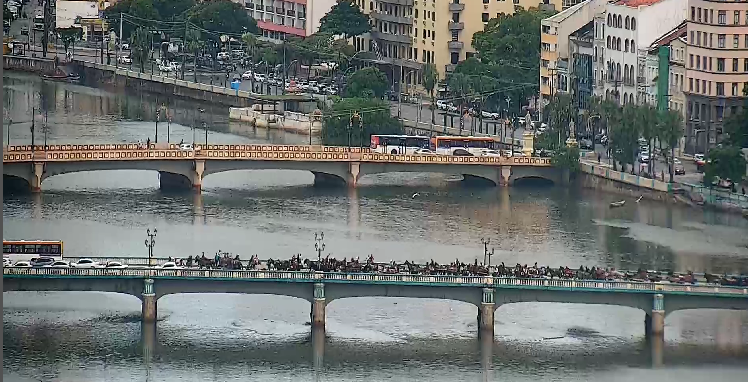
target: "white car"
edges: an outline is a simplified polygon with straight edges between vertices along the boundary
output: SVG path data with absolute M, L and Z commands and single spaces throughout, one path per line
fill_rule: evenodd
M 253 72 L 250 70 L 246 71 L 241 75 L 242 80 L 248 80 L 252 78 L 253 78 Z
M 177 263 L 171 262 L 167 262 L 156 266 L 157 269 L 168 270 L 172 270 L 183 269 L 175 264 Z
M 487 149 L 480 152 L 479 156 L 488 157 L 501 157 L 501 153 L 497 150 L 493 150 Z
M 416 155 L 436 155 L 436 152 L 426 148 L 420 148 L 415 150 L 414 150 L 413 154 Z
M 258 82 L 264 82 L 266 78 L 264 74 L 255 73 L 254 76 L 254 80 Z
M 650 153 L 646 151 L 642 151 L 639 155 L 638 161 L 641 163 L 645 163 L 649 162 L 650 157 Z
M 108 269 L 124 269 L 128 268 L 128 265 L 122 263 L 117 261 L 110 261 L 106 264 L 105 268 Z
M 30 268 L 31 266 L 29 261 L 18 261 L 12 266 L 17 267 L 19 267 Z
M 121 49 L 124 50 L 130 50 L 129 44 L 128 43 L 124 43 L 121 45 Z
M 3 267 L 8 267 L 12 265 L 10 258 L 4 257 L 3 260 Z
M 194 148 L 193 144 L 189 143 L 182 143 L 179 145 L 179 149 L 182 150 L 189 151 L 193 151 L 194 149 Z
M 162 64 L 161 63 L 158 67 L 161 72 L 171 72 L 173 68 L 170 66 Z
M 48 268 L 70 268 L 70 264 L 68 262 L 59 260 L 61 261 L 56 261 L 51 264 L 52 265 L 45 266 L 43 267 Z
M 439 110 L 443 110 L 446 109 L 447 105 L 445 101 L 441 100 L 437 100 L 436 103 L 436 105 Z
M 86 258 L 82 258 L 84 259 L 81 259 L 75 263 L 71 263 L 70 266 L 74 268 L 88 269 L 93 268 L 101 268 L 102 266 L 100 263 L 96 262 L 91 259 Z
M 128 56 L 127 55 L 123 55 L 118 57 L 118 62 L 121 64 L 130 64 L 132 63 L 132 59 Z

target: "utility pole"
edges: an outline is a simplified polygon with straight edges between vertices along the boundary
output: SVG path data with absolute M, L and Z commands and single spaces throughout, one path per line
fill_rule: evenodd
M 114 65 L 118 66 L 119 56 L 120 58 L 121 52 L 121 48 L 123 41 L 123 34 L 122 36 L 123 30 L 123 13 L 120 13 L 119 34 L 118 39 L 119 37 L 119 40 L 117 46 L 117 56 L 115 62 L 117 63 Z M 131 54 L 131 58 L 132 60 L 132 56 Z
M 281 86 L 282 88 L 282 94 L 285 95 L 286 93 L 286 80 L 287 76 L 286 59 L 286 38 L 284 34 L 282 43 L 283 45 L 283 82 Z
M 186 55 L 187 37 L 188 31 L 189 21 L 185 21 L 185 26 L 184 37 L 182 47 L 182 56 L 181 79 L 184 80 L 185 74 Z M 197 70 L 197 56 L 195 56 L 194 59 L 194 67 L 195 73 Z M 228 53 L 231 54 L 231 52 Z
M 43 57 L 46 58 L 48 51 L 48 45 L 49 29 L 51 22 L 49 8 L 51 0 L 46 0 L 43 7 L 43 11 L 44 25 L 43 30 L 44 34 L 42 39 L 43 49 Z

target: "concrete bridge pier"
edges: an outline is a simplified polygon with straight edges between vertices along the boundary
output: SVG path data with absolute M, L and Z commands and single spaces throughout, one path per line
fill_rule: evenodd
M 151 323 L 156 322 L 157 316 L 157 299 L 155 294 L 154 285 L 154 280 L 149 278 L 144 280 L 144 287 L 142 295 L 142 321 L 147 323 Z
M 645 329 L 647 337 L 663 337 L 664 335 L 665 320 L 664 299 L 664 294 L 655 294 L 653 297 L 653 307 L 650 314 L 645 315 Z
M 311 324 L 313 328 L 320 328 L 324 329 L 326 320 L 325 318 L 326 300 L 325 296 L 324 283 L 314 283 L 314 299 L 312 303 L 311 314 L 310 312 L 311 320 Z
M 44 172 L 45 164 L 42 162 L 34 162 L 33 164 L 32 173 L 30 179 L 30 184 L 31 192 L 36 193 L 41 192 L 41 187 L 42 179 Z
M 494 334 L 494 321 L 495 303 L 494 294 L 495 292 L 493 288 L 483 288 L 481 304 L 478 309 L 478 329 L 479 337 L 493 338 Z

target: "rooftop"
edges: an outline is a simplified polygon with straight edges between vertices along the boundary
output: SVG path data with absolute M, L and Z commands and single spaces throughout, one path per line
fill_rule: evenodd
M 629 7 L 635 8 L 641 6 L 648 6 L 659 2 L 662 0 L 618 0 L 614 2 L 614 5 L 628 6 Z

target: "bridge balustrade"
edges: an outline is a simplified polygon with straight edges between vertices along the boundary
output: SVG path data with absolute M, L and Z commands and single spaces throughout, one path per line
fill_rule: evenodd
M 174 277 L 219 279 L 294 280 L 305 282 L 334 281 L 378 283 L 399 283 L 444 285 L 529 287 L 575 289 L 586 289 L 631 291 L 631 290 L 713 294 L 748 295 L 748 288 L 717 285 L 689 285 L 654 282 L 536 279 L 480 276 L 424 275 L 396 274 L 337 273 L 285 271 L 240 270 L 208 270 L 182 269 L 170 270 L 149 268 L 145 269 L 59 268 L 29 268 L 7 267 L 2 270 L 4 275 L 54 276 L 113 277 Z

